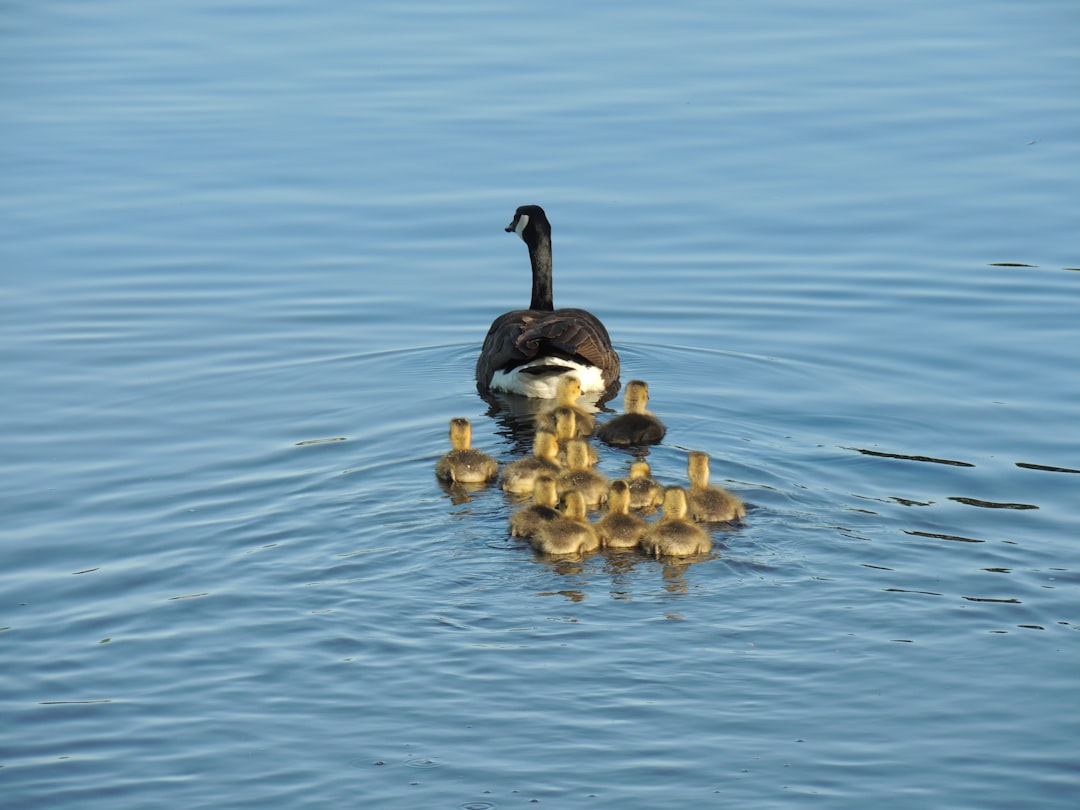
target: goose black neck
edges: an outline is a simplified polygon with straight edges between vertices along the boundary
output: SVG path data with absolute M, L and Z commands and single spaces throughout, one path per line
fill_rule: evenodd
M 532 297 L 529 309 L 543 311 L 553 311 L 552 264 L 551 243 L 549 235 L 540 233 L 535 241 L 528 244 L 532 271 Z

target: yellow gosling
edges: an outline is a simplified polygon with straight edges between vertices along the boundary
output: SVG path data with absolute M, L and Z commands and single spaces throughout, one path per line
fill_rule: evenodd
M 558 497 L 555 478 L 548 474 L 541 474 L 536 477 L 532 503 L 520 509 L 509 518 L 511 537 L 532 538 L 542 525 L 561 516 L 557 509 Z
M 437 478 L 454 483 L 483 483 L 495 478 L 498 472 L 497 462 L 487 454 L 471 447 L 471 424 L 467 418 L 455 418 L 450 421 L 449 436 L 453 449 L 440 458 L 435 467 Z
M 672 486 L 665 488 L 662 517 L 651 524 L 642 537 L 640 544 L 642 551 L 648 555 L 656 557 L 687 557 L 708 553 L 712 547 L 711 541 L 706 531 L 696 524 L 686 519 L 687 511 L 687 494 L 681 487 Z
M 599 549 L 599 540 L 594 530 L 587 522 L 587 507 L 582 494 L 573 490 L 565 494 L 563 511 L 561 516 L 549 522 L 541 524 L 535 534 L 530 540 L 531 546 L 537 551 L 546 555 L 560 556 L 581 554 Z
M 573 438 L 583 438 L 577 428 L 578 421 L 575 409 L 567 406 L 558 406 L 551 412 L 556 436 L 560 447 L 557 459 L 561 465 L 566 466 L 566 444 Z M 598 463 L 598 455 L 595 448 L 589 445 L 589 453 L 592 464 Z
M 526 494 L 532 492 L 538 476 L 544 472 L 555 476 L 562 470 L 557 458 L 559 448 L 555 433 L 545 429 L 537 429 L 534 440 L 533 455 L 510 463 L 503 469 L 501 480 L 502 489 L 517 494 Z
M 689 512 L 693 519 L 700 522 L 734 521 L 742 519 L 746 514 L 746 508 L 739 498 L 725 489 L 709 485 L 709 457 L 705 452 L 693 451 L 688 455 L 688 476 L 690 483 L 688 495 Z
M 597 438 L 612 446 L 635 446 L 656 444 L 660 443 L 666 432 L 666 427 L 657 417 L 645 410 L 649 399 L 647 382 L 632 379 L 627 385 L 624 396 L 624 413 L 614 417 L 599 427 L 596 432 Z
M 640 518 L 629 513 L 630 505 L 630 489 L 627 482 L 620 479 L 611 482 L 607 503 L 607 513 L 593 526 L 603 548 L 633 548 L 637 546 L 648 524 Z
M 557 390 L 556 401 L 554 406 L 541 414 L 540 424 L 550 424 L 556 415 L 556 411 L 561 408 L 567 408 L 572 409 L 576 417 L 576 431 L 578 436 L 586 436 L 591 434 L 595 427 L 595 418 L 592 413 L 577 405 L 577 399 L 582 396 L 582 388 L 580 380 L 574 376 L 565 376 L 559 379 Z
M 649 464 L 643 460 L 631 464 L 628 481 L 630 493 L 630 509 L 651 511 L 662 504 L 664 496 L 664 487 L 651 478 L 651 470 Z
M 589 447 L 584 439 L 572 439 L 567 444 L 567 455 L 566 470 L 556 479 L 560 496 L 576 489 L 584 498 L 586 503 L 590 506 L 603 503 L 607 498 L 608 481 L 604 475 L 592 469 L 592 464 L 588 453 Z

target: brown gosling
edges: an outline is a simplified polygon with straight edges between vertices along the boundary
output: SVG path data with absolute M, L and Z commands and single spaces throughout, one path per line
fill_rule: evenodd
M 649 396 L 647 383 L 640 380 L 632 380 L 627 385 L 624 396 L 624 413 L 614 417 L 599 427 L 596 432 L 597 438 L 612 446 L 635 446 L 656 444 L 660 443 L 666 432 L 666 427 L 656 416 L 646 410 Z
M 532 499 L 532 503 L 516 511 L 509 519 L 511 537 L 532 538 L 542 525 L 561 516 L 557 509 L 558 497 L 555 478 L 549 474 L 541 473 L 536 478 Z
M 702 522 L 738 521 L 746 516 L 746 508 L 739 498 L 725 489 L 709 485 L 709 457 L 705 452 L 693 451 L 688 455 L 688 476 L 690 483 L 688 498 L 689 509 L 692 519 Z
M 566 470 L 557 478 L 558 492 L 562 495 L 572 490 L 580 492 L 589 506 L 603 503 L 607 498 L 608 480 L 603 474 L 593 470 L 588 451 L 589 447 L 584 439 L 572 439 L 567 444 L 567 457 Z
M 566 466 L 566 443 L 573 439 L 582 437 L 577 428 L 578 423 L 576 409 L 566 406 L 558 406 L 551 412 L 556 436 L 560 447 L 557 459 L 559 464 Z M 592 464 L 598 463 L 598 455 L 596 449 L 589 444 L 589 453 Z
M 599 548 L 599 540 L 594 530 L 587 520 L 587 506 L 581 493 L 572 490 L 566 493 L 562 515 L 551 521 L 541 524 L 536 532 L 530 540 L 533 549 L 546 555 L 573 555 L 593 551 Z
M 630 492 L 630 505 L 631 509 L 651 511 L 662 504 L 664 495 L 664 487 L 651 478 L 651 470 L 649 464 L 643 460 L 631 464 L 628 481 Z
M 607 503 L 607 512 L 594 526 L 603 548 L 636 548 L 648 524 L 640 518 L 629 513 L 630 505 L 630 487 L 626 481 L 620 479 L 611 482 Z
M 535 433 L 533 452 L 531 456 L 512 462 L 504 468 L 501 476 L 502 488 L 506 491 L 518 494 L 532 493 L 538 476 L 543 473 L 556 475 L 562 470 L 557 458 L 559 447 L 555 434 L 549 430 L 541 428 Z
M 670 486 L 665 489 L 662 517 L 649 525 L 640 542 L 641 550 L 648 555 L 657 557 L 682 557 L 693 556 L 709 552 L 713 546 L 707 533 L 703 528 L 687 519 L 687 497 L 685 489 L 675 486 Z
M 471 424 L 467 418 L 455 418 L 450 420 L 449 433 L 450 440 L 453 449 L 440 458 L 435 467 L 437 478 L 454 483 L 483 483 L 495 478 L 498 472 L 497 462 L 487 454 L 471 447 Z
M 559 408 L 569 408 L 574 411 L 576 418 L 577 436 L 586 436 L 591 434 L 595 427 L 595 417 L 588 411 L 577 405 L 577 399 L 582 396 L 582 388 L 580 380 L 576 376 L 568 375 L 559 379 L 555 405 L 541 414 L 539 420 L 541 424 L 550 423 Z

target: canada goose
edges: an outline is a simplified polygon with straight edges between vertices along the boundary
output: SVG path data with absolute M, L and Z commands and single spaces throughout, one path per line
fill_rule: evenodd
M 471 424 L 467 418 L 455 418 L 450 421 L 449 433 L 452 449 L 437 461 L 435 471 L 438 478 L 455 483 L 482 483 L 494 478 L 499 470 L 495 460 L 482 451 L 471 448 Z
M 556 476 L 561 470 L 557 457 L 559 449 L 558 442 L 555 434 L 548 429 L 537 429 L 534 439 L 533 455 L 512 462 L 504 468 L 501 477 L 502 487 L 505 491 L 521 494 L 532 492 L 538 475 L 545 472 Z
M 533 494 L 532 503 L 516 511 L 509 519 L 511 536 L 527 538 L 532 537 L 542 524 L 549 522 L 561 516 L 557 509 L 558 499 L 555 478 L 549 474 L 541 473 L 536 478 Z
M 585 498 L 579 492 L 571 490 L 565 495 L 562 515 L 539 526 L 536 533 L 530 538 L 530 543 L 536 551 L 549 555 L 567 555 L 593 551 L 599 548 L 599 540 L 594 530 L 587 522 Z
M 627 385 L 624 395 L 624 413 L 614 417 L 599 427 L 596 432 L 597 438 L 610 445 L 621 446 L 657 444 L 664 438 L 666 427 L 658 418 L 645 410 L 648 400 L 648 384 L 640 380 L 632 380 Z
M 657 558 L 665 556 L 692 556 L 705 553 L 711 550 L 712 544 L 707 532 L 698 525 L 686 519 L 687 509 L 687 497 L 685 489 L 675 486 L 670 486 L 665 489 L 662 517 L 649 525 L 640 542 L 642 551 Z
M 594 315 L 582 309 L 554 309 L 552 286 L 551 228 L 543 208 L 535 205 L 520 206 L 505 231 L 517 233 L 528 247 L 532 271 L 532 298 L 528 309 L 510 311 L 495 319 L 486 336 L 476 367 L 477 384 L 483 389 L 494 389 L 536 398 L 549 399 L 555 397 L 559 377 L 568 374 L 578 375 L 584 390 L 590 392 L 604 391 L 617 381 L 621 362 L 613 348 L 606 328 Z
M 662 504 L 664 495 L 664 487 L 651 478 L 651 470 L 649 464 L 644 461 L 636 461 L 631 466 L 628 481 L 630 493 L 630 508 L 651 511 Z
M 592 464 L 589 457 L 589 447 L 584 439 L 572 439 L 567 444 L 567 454 L 566 469 L 557 479 L 558 490 L 560 495 L 572 490 L 580 492 L 588 505 L 596 505 L 606 500 L 608 484 L 607 478 L 602 474 L 592 469 Z
M 709 457 L 705 452 L 693 451 L 688 455 L 688 476 L 690 483 L 688 497 L 689 511 L 694 520 L 705 522 L 734 521 L 746 516 L 746 508 L 738 497 L 724 489 L 709 485 Z
M 648 524 L 640 518 L 629 513 L 630 503 L 630 488 L 626 481 L 620 479 L 611 482 L 607 503 L 607 513 L 593 526 L 602 546 L 608 548 L 632 548 L 637 546 Z

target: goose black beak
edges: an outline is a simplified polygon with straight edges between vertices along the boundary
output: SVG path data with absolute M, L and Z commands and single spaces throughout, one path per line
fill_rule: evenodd
M 511 222 L 509 225 L 504 228 L 505 233 L 506 232 L 514 232 L 515 228 L 514 227 L 514 222 Z

